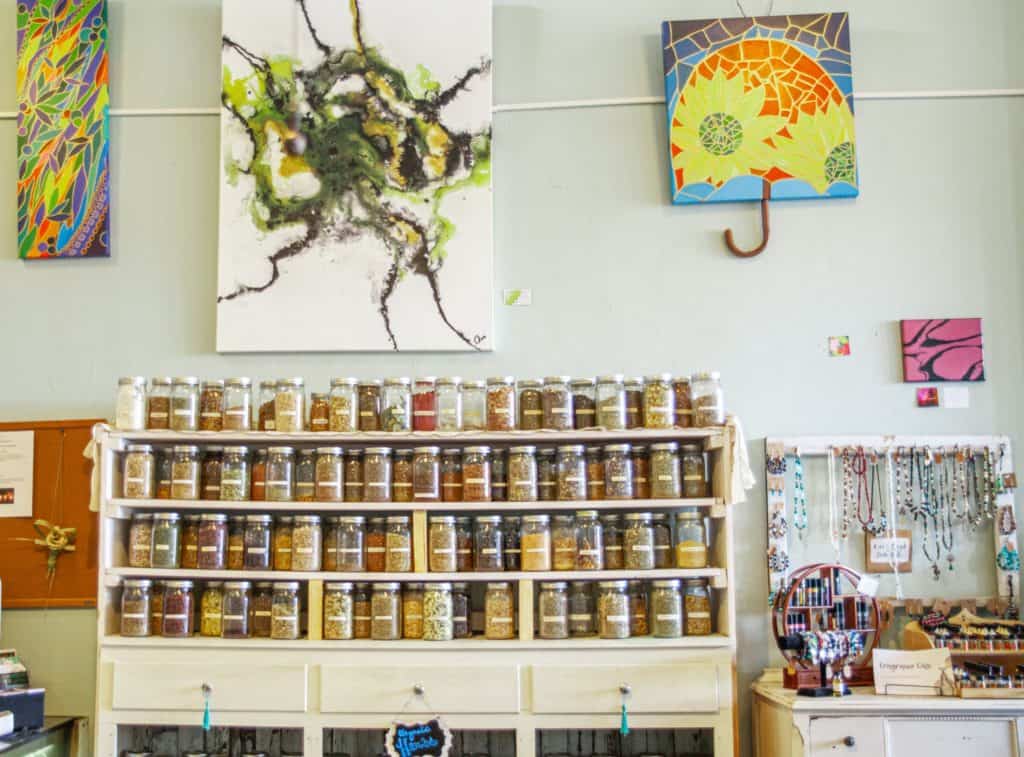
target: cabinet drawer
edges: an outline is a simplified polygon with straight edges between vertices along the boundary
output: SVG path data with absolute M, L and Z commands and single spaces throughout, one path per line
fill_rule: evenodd
M 203 709 L 202 683 L 212 686 L 211 709 L 215 711 L 255 711 L 304 712 L 307 707 L 307 665 L 262 665 L 256 670 L 250 665 L 155 664 L 115 662 L 113 666 L 112 709 L 199 711 Z
M 1013 719 L 1000 720 L 932 719 L 927 720 L 897 719 L 888 719 L 887 724 L 891 755 L 917 754 L 932 757 L 949 757 L 1011 755 L 1017 755 L 1017 728 Z
M 717 668 L 712 664 L 681 664 L 677 665 L 615 666 L 535 666 L 532 670 L 532 711 L 539 713 L 619 713 L 622 701 L 620 687 L 627 684 L 631 691 L 627 704 L 629 711 L 643 713 L 713 712 L 719 709 L 721 696 Z
M 811 757 L 830 757 L 834 755 L 863 755 L 867 757 L 881 757 L 887 753 L 885 749 L 885 730 L 883 717 L 876 718 L 817 718 L 812 720 L 810 725 Z M 910 752 L 897 754 L 914 754 Z
M 479 667 L 439 666 L 321 666 L 321 711 L 328 713 L 398 713 L 407 704 L 417 684 L 423 686 L 427 703 L 436 711 L 448 713 L 517 713 L 519 709 L 519 670 L 517 665 Z

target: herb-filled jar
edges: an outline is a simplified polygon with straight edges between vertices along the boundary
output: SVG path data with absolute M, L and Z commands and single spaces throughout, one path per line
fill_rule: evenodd
M 693 414 L 691 390 L 689 377 L 675 377 L 672 382 L 675 410 L 675 425 L 680 428 L 690 428 L 693 424 Z
M 383 399 L 381 417 L 381 424 L 384 430 L 390 432 L 408 432 L 412 430 L 412 408 L 410 382 L 409 378 L 403 377 L 393 377 L 385 380 L 383 388 Z
M 423 614 L 422 639 L 426 641 L 448 641 L 454 639 L 454 609 L 452 584 L 446 582 L 432 583 L 425 584 L 423 596 Z
M 493 582 L 486 584 L 484 606 L 485 638 L 493 640 L 506 640 L 514 638 L 514 603 L 511 585 L 509 582 Z
M 193 582 L 185 580 L 170 580 L 163 582 L 164 590 L 162 608 L 163 613 L 161 635 L 170 638 L 187 638 L 193 634 L 194 603 Z
M 266 485 L 268 454 L 267 449 L 258 449 L 255 453 L 253 460 L 251 472 L 251 490 L 250 499 L 254 501 L 266 501 Z
M 699 444 L 681 444 L 682 494 L 683 498 L 702 498 L 707 496 L 707 478 L 703 450 Z
M 401 584 L 397 582 L 374 583 L 371 601 L 371 638 L 375 640 L 397 640 L 401 638 L 402 632 L 402 615 Z
M 386 518 L 386 573 L 408 572 L 412 571 L 412 546 L 410 522 L 409 516 L 403 515 L 391 515 Z
M 691 568 L 698 569 L 708 567 L 708 551 L 706 530 L 703 516 L 699 508 L 684 508 L 676 515 L 676 567 L 686 569 Z
M 629 600 L 627 592 L 627 581 L 623 580 L 598 582 L 597 615 L 598 634 L 601 638 L 614 639 L 628 638 L 630 634 L 630 623 Z
M 522 516 L 521 545 L 521 563 L 523 571 L 550 571 L 552 564 L 552 540 L 550 518 L 547 514 L 529 514 Z
M 253 412 L 252 401 L 252 384 L 251 379 L 244 377 L 233 377 L 225 380 L 224 399 L 223 426 L 224 430 L 239 431 L 247 431 L 251 429 Z
M 606 498 L 606 487 L 601 447 L 586 447 L 587 500 L 602 500 Z
M 350 582 L 329 582 L 324 585 L 324 618 L 323 635 L 325 640 L 346 640 L 354 638 L 354 597 L 353 593 L 354 585 Z
M 198 554 L 199 550 L 198 539 L 200 518 L 200 514 L 188 513 L 183 516 L 181 538 L 182 546 L 181 567 L 185 569 L 194 569 L 198 567 Z
M 521 520 L 519 516 L 513 515 L 506 515 L 503 519 L 502 527 L 503 531 L 503 558 L 504 570 L 517 571 L 521 569 Z
M 250 624 L 252 637 L 269 638 L 271 634 L 271 619 L 273 599 L 273 584 L 269 582 L 255 582 L 253 589 Z
M 249 499 L 251 486 L 250 468 L 247 448 L 243 446 L 230 446 L 224 448 L 221 466 L 220 487 L 220 500 L 225 501 L 245 501 Z
M 152 430 L 165 430 L 170 428 L 171 402 L 171 388 L 172 380 L 168 377 L 154 377 L 151 382 L 147 398 L 147 415 L 146 428 Z
M 392 501 L 399 503 L 409 503 L 414 501 L 413 492 L 413 450 L 403 448 L 394 451 L 393 456 L 391 485 L 392 493 Z
M 277 385 L 274 408 L 275 422 L 275 429 L 280 432 L 289 433 L 303 431 L 305 426 L 306 408 L 306 399 L 304 381 L 299 377 L 280 380 Z
M 206 637 L 220 637 L 222 633 L 223 601 L 223 582 L 215 582 L 207 582 L 203 588 L 200 603 L 200 635 Z
M 271 638 L 279 640 L 294 640 L 300 637 L 300 613 L 299 582 L 274 582 L 273 587 L 273 593 L 271 611 Z
M 684 583 L 684 631 L 687 636 L 711 635 L 712 631 L 711 604 L 707 580 L 702 578 L 686 579 Z
M 452 585 L 452 608 L 453 638 L 463 639 L 472 637 L 472 630 L 470 626 L 470 615 L 471 611 L 469 587 L 468 583 L 457 582 Z
M 151 581 L 139 579 L 124 579 L 121 603 L 120 635 L 124 637 L 145 637 L 151 635 L 150 621 L 151 613 Z
M 540 380 L 532 379 L 523 379 L 518 382 L 518 428 L 522 430 L 538 430 L 543 428 L 544 419 L 543 404 L 543 385 Z
M 384 572 L 387 565 L 386 551 L 387 537 L 386 517 L 371 517 L 368 521 L 365 538 L 366 570 L 373 572 Z
M 199 460 L 199 447 L 192 445 L 176 445 L 173 449 L 173 453 L 171 476 L 171 498 L 182 500 L 196 500 L 200 499 L 201 466 Z
M 223 595 L 221 633 L 222 637 L 235 639 L 246 638 L 250 637 L 250 616 L 252 600 L 250 581 L 229 581 L 224 583 L 224 591 Z
M 206 448 L 201 468 L 201 498 L 208 501 L 219 501 L 221 497 L 221 487 L 223 456 L 223 446 L 211 446 Z
M 181 561 L 181 519 L 178 513 L 166 512 L 153 514 L 152 544 L 149 561 L 150 567 L 167 569 L 180 567 Z
M 402 638 L 415 640 L 422 639 L 424 614 L 423 613 L 423 584 L 414 582 L 405 584 L 402 594 Z
M 595 610 L 595 598 L 590 583 L 583 581 L 575 581 L 570 584 L 568 600 L 568 618 L 569 632 L 571 637 L 591 636 L 596 633 Z
M 151 593 L 150 612 L 150 618 L 149 622 L 151 635 L 159 635 L 162 633 L 163 621 L 163 601 L 165 588 L 163 581 L 153 581 Z
M 491 455 L 491 499 L 495 502 L 504 502 L 508 501 L 507 471 L 507 455 L 505 449 L 495 449 Z
M 556 451 L 552 448 L 543 448 L 538 450 L 537 455 L 538 501 L 553 501 L 557 499 L 558 489 L 558 468 L 556 460 Z
M 533 446 L 526 445 L 509 448 L 508 458 L 508 501 L 515 502 L 531 502 L 538 500 L 538 468 L 535 455 L 537 449 Z
M 674 442 L 652 444 L 650 448 L 650 479 L 651 499 L 679 499 L 682 494 L 681 470 L 678 449 L 678 443 Z
M 228 519 L 226 515 L 217 513 L 205 513 L 200 516 L 197 539 L 198 548 L 197 563 L 196 567 L 203 570 L 221 570 L 227 567 Z
M 430 572 L 455 572 L 457 565 L 457 539 L 454 516 L 434 516 L 430 518 L 428 535 L 429 553 L 428 563 Z
M 136 568 L 149 568 L 152 545 L 153 519 L 153 513 L 133 513 L 129 530 L 128 557 L 128 566 Z
M 443 502 L 461 502 L 463 493 L 461 449 L 451 448 L 443 450 L 441 465 L 441 494 Z
M 647 376 L 644 380 L 644 396 L 643 407 L 645 427 L 655 429 L 668 429 L 674 427 L 675 417 L 674 395 L 671 380 L 671 375 L 666 373 Z
M 338 516 L 336 534 L 334 545 L 336 552 L 336 565 L 335 570 L 342 572 L 362 572 L 366 570 L 366 517 L 345 515 L 346 516 Z
M 622 374 L 598 376 L 596 386 L 596 423 L 600 427 L 612 430 L 621 430 L 626 428 L 626 397 Z
M 474 549 L 473 518 L 469 516 L 456 516 L 455 524 L 456 538 L 456 572 L 474 571 Z
M 632 377 L 624 379 L 624 389 L 626 409 L 626 429 L 642 428 L 645 424 L 644 413 L 644 380 L 640 377 Z
M 630 636 L 636 637 L 649 635 L 648 607 L 647 594 L 643 581 L 631 580 L 628 584 L 628 588 L 630 623 Z
M 631 444 L 613 444 L 603 447 L 603 468 L 605 489 L 604 497 L 609 500 L 621 500 L 632 499 L 634 494 L 633 483 L 633 467 L 631 453 Z
M 463 421 L 463 411 L 461 385 L 461 377 L 443 377 L 438 379 L 436 387 L 437 431 L 458 431 L 462 429 Z
M 437 382 L 435 377 L 417 377 L 414 382 L 412 396 L 413 430 L 418 431 L 435 431 L 437 427 Z
M 223 419 L 225 383 L 222 379 L 202 381 L 200 397 L 199 430 L 206 431 L 223 431 Z
M 174 455 L 173 448 L 165 448 L 157 451 L 156 456 L 156 499 L 172 499 L 172 487 L 173 463 Z
M 177 377 L 172 380 L 170 428 L 177 431 L 198 431 L 199 411 L 199 381 L 197 377 Z
M 646 445 L 634 445 L 631 450 L 633 485 L 634 499 L 649 499 L 651 495 L 650 470 L 650 458 L 648 449 Z
M 355 583 L 354 600 L 354 611 L 353 636 L 357 639 L 371 639 L 372 610 L 371 593 L 370 583 Z
M 365 450 L 363 460 L 363 496 L 365 502 L 381 503 L 391 501 L 391 484 L 392 474 L 391 449 L 386 447 L 370 447 Z
M 596 389 L 595 378 L 581 378 L 570 381 L 570 388 L 572 396 L 573 416 L 573 427 L 578 430 L 596 427 Z
M 583 445 L 563 445 L 558 448 L 558 461 L 557 465 L 558 489 L 557 499 L 562 501 L 587 500 L 587 487 L 586 464 Z
M 502 571 L 504 567 L 502 519 L 501 515 L 482 515 L 475 518 L 473 563 L 475 571 Z
M 577 539 L 575 519 L 572 514 L 555 514 L 553 518 L 553 523 L 551 531 L 552 537 L 552 569 L 558 571 L 575 571 L 577 558 Z
M 123 476 L 123 497 L 130 499 L 152 499 L 155 495 L 156 463 L 152 446 L 144 444 L 128 444 L 124 455 Z
M 471 446 L 464 449 L 462 461 L 462 501 L 469 502 L 490 502 L 492 493 L 491 486 L 491 470 L 490 447 L 486 446 Z
M 581 510 L 576 512 L 576 530 L 577 544 L 575 570 L 604 570 L 604 550 L 603 527 L 600 521 L 596 510 Z
M 319 447 L 317 452 L 314 481 L 314 500 L 320 502 L 341 502 L 344 498 L 344 464 L 343 451 L 341 447 Z
M 440 448 L 435 446 L 415 447 L 413 456 L 412 469 L 412 483 L 413 497 L 416 502 L 441 502 L 441 469 Z
M 543 415 L 543 428 L 554 430 L 571 430 L 573 426 L 573 417 L 572 396 L 569 386 L 569 376 L 549 376 L 544 379 L 542 395 Z
M 623 549 L 624 557 L 624 568 L 630 570 L 647 570 L 655 568 L 654 530 L 652 518 L 652 514 L 648 512 L 626 513 L 624 519 Z
M 330 429 L 330 401 L 328 393 L 311 393 L 309 407 L 309 430 L 313 432 L 328 432 Z
M 321 519 L 319 515 L 296 515 L 293 522 L 292 541 L 292 570 L 308 572 L 320 570 L 322 561 L 322 542 Z
M 652 635 L 659 638 L 679 638 L 682 634 L 683 617 L 682 596 L 680 590 L 680 581 L 676 579 L 652 581 L 651 601 Z
M 516 408 L 514 378 L 510 376 L 492 377 L 487 379 L 487 429 L 493 431 L 509 431 L 515 429 L 516 421 Z
M 243 566 L 245 570 L 270 570 L 272 555 L 272 516 L 265 514 L 251 514 L 246 516 Z
M 358 406 L 356 392 L 358 380 L 350 377 L 332 379 L 329 397 L 330 413 L 329 430 L 336 433 L 350 433 L 358 430 Z
M 144 429 L 146 424 L 146 378 L 141 376 L 119 378 L 115 412 L 115 427 L 120 430 L 136 431 Z
M 277 387 L 277 381 L 273 380 L 264 380 L 259 383 L 257 400 L 258 402 L 258 418 L 257 422 L 258 430 L 263 431 L 272 431 L 276 430 L 275 414 L 275 402 Z
M 671 524 L 668 513 L 661 512 L 652 514 L 652 523 L 654 534 L 655 568 L 664 569 L 673 567 L 675 559 L 673 552 Z
M 266 470 L 265 495 L 266 501 L 293 501 L 295 496 L 295 465 L 294 448 L 285 446 L 269 448 Z
M 227 569 L 232 570 L 241 570 L 244 566 L 244 543 L 246 519 L 246 515 L 233 515 L 229 517 L 228 534 Z
M 377 379 L 359 381 L 357 394 L 358 410 L 358 422 L 360 431 L 381 431 L 381 421 L 383 382 Z
M 698 427 L 720 426 L 725 424 L 726 420 L 725 401 L 719 373 L 714 371 L 699 373 L 693 376 L 691 382 L 691 390 L 694 415 L 694 425 Z
M 564 639 L 569 637 L 569 606 L 566 582 L 557 581 L 555 582 L 540 582 L 538 600 L 538 636 L 542 639 Z
M 345 452 L 344 491 L 344 501 L 349 502 L 362 502 L 364 494 L 363 477 L 363 450 L 350 448 Z
M 467 380 L 462 385 L 463 422 L 462 426 L 463 430 L 470 431 L 485 430 L 487 426 L 487 383 L 481 380 Z
M 602 528 L 604 563 L 604 570 L 620 570 L 625 567 L 623 547 L 623 537 L 622 518 L 618 513 L 602 513 L 599 518 Z
M 315 478 L 316 472 L 315 451 L 311 449 L 301 449 L 298 454 L 295 466 L 295 501 L 302 502 L 313 502 L 315 497 Z

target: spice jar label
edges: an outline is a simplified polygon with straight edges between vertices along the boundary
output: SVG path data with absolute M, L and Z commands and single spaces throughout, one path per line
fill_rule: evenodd
M 480 551 L 485 555 L 492 555 L 497 554 L 498 550 L 494 548 L 484 548 Z M 460 549 L 460 553 L 462 552 Z
M 583 556 L 596 556 L 601 554 L 601 551 L 596 549 L 582 549 L 577 553 Z
M 704 481 L 704 476 L 697 474 L 692 474 L 690 475 L 685 475 L 683 480 L 690 481 Z
M 593 614 L 585 613 L 582 614 L 578 613 L 572 613 L 567 617 L 572 621 L 577 621 L 588 622 L 593 619 Z
M 267 610 L 256 610 L 253 614 L 257 617 L 268 617 L 271 615 L 271 611 Z
M 706 619 L 710 618 L 710 612 L 695 612 L 691 611 L 687 613 L 687 617 L 691 619 Z
M 707 549 L 707 547 L 703 545 L 687 546 L 681 545 L 677 545 L 677 551 L 684 552 L 705 552 Z
M 643 544 L 636 544 L 632 546 L 633 551 L 637 551 L 646 552 L 651 550 L 651 546 Z
M 145 613 L 122 613 L 122 618 L 131 619 L 144 619 L 149 616 Z
M 680 619 L 682 613 L 678 614 L 672 613 L 674 614 L 656 614 L 655 616 L 656 620 L 663 621 L 676 621 Z M 691 612 L 691 617 L 695 617 L 695 614 Z
M 384 553 L 386 550 L 386 548 L 381 546 L 372 546 L 366 548 L 366 552 L 370 554 L 375 554 Z
M 500 624 L 512 623 L 512 617 L 492 617 L 488 620 L 492 623 L 502 623 Z
M 606 615 L 606 621 L 612 623 L 625 623 L 629 621 L 629 615 Z

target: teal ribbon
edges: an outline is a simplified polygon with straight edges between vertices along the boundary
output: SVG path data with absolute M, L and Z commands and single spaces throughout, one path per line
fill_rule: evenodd
M 628 736 L 630 732 L 628 720 L 627 708 L 625 702 L 624 700 L 621 707 L 620 732 L 623 736 Z
M 208 732 L 211 728 L 211 717 L 209 696 L 204 696 L 204 710 L 202 724 L 202 729 Z

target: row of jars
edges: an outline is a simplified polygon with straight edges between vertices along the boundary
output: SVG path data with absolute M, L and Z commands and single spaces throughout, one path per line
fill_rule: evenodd
M 332 432 L 379 431 L 548 430 L 701 427 L 725 424 L 725 404 L 718 372 L 702 372 L 691 377 L 666 374 L 627 378 L 619 374 L 577 379 L 563 376 L 518 380 L 509 376 L 464 381 L 458 377 L 389 378 L 384 380 L 332 379 L 329 393 L 307 393 L 302 377 L 261 381 L 255 389 L 249 377 L 201 381 L 195 377 L 154 377 L 148 385 L 144 376 L 119 378 L 114 424 L 121 430 L 168 429 L 183 431 L 317 431 Z
M 181 639 L 197 634 L 204 637 L 298 639 L 301 633 L 301 605 L 298 582 L 208 582 L 198 591 L 190 580 L 154 582 L 146 579 L 125 579 L 121 604 L 121 635 L 128 637 L 161 636 Z M 539 582 L 535 611 L 536 635 L 543 640 L 581 637 L 624 638 L 649 635 L 666 638 L 712 633 L 710 594 L 705 579 L 668 579 L 652 581 L 606 581 L 592 582 Z M 443 641 L 473 637 L 471 592 L 468 584 L 443 582 L 411 583 L 386 582 L 376 583 L 328 582 L 323 589 L 323 638 L 329 640 L 367 639 Z M 483 637 L 496 640 L 515 639 L 516 617 L 513 590 L 511 582 L 488 582 L 483 596 Z
M 173 569 L 358 572 L 411 572 L 413 552 L 409 516 L 313 515 L 226 515 L 218 513 L 190 514 L 160 513 L 134 513 L 129 530 L 127 556 L 128 567 Z M 427 566 L 431 572 L 506 571 L 639 570 L 666 568 L 703 568 L 708 566 L 707 533 L 704 516 L 698 508 L 684 508 L 676 514 L 675 535 L 667 513 L 603 513 L 593 510 L 554 514 L 454 516 L 438 515 L 429 518 L 427 540 Z
M 276 446 L 251 452 L 248 447 L 179 445 L 156 452 L 150 444 L 127 444 L 122 467 L 123 497 L 131 499 L 334 502 L 510 502 L 706 498 L 709 487 L 705 457 L 700 444 L 665 442 L 648 445 L 612 444 L 601 446 L 568 445 L 539 449 L 531 444 L 498 449 L 485 446 L 444 449 L 433 445 L 409 449 L 321 447 L 310 449 Z

